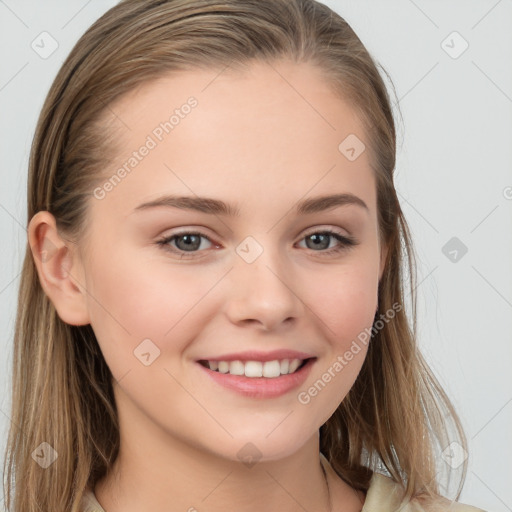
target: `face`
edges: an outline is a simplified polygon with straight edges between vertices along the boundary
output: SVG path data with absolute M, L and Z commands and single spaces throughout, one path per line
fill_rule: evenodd
M 253 64 L 244 72 L 188 71 L 143 85 L 112 105 L 119 133 L 115 159 L 90 201 L 89 231 L 81 246 L 83 283 L 88 318 L 115 379 L 114 386 L 122 429 L 156 434 L 154 439 L 183 444 L 236 461 L 248 450 L 265 461 L 290 455 L 312 438 L 336 409 L 354 383 L 367 351 L 363 343 L 349 360 L 345 356 L 361 332 L 372 327 L 383 260 L 378 235 L 375 182 L 367 150 L 361 152 L 361 141 L 369 147 L 361 124 L 350 105 L 334 95 L 319 71 L 311 66 L 281 62 L 273 65 Z M 223 372 L 229 366 L 234 373 L 286 370 L 284 359 L 309 359 L 303 369 L 280 377 L 251 377 L 229 375 L 204 367 L 199 361 L 229 359 L 255 361 L 244 366 L 239 363 L 218 363 Z M 348 201 L 316 201 L 319 197 L 344 194 Z M 265 358 L 280 362 L 263 365 Z

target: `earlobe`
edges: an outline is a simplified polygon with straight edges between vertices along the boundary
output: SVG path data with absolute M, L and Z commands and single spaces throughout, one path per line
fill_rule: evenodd
M 30 219 L 28 230 L 28 240 L 37 270 L 40 283 L 45 293 L 53 304 L 61 320 L 70 325 L 85 325 L 90 323 L 86 299 L 86 291 L 83 285 L 83 269 L 74 244 L 62 238 L 58 232 L 54 216 L 46 211 L 40 211 Z

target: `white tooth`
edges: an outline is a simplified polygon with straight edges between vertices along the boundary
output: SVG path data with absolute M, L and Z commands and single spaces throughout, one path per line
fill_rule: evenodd
M 291 360 L 289 368 L 289 373 L 293 373 L 299 367 L 301 363 L 301 360 L 299 359 L 294 359 L 292 360 Z
M 271 361 L 268 361 L 263 364 L 263 368 L 262 373 L 263 373 L 263 377 L 273 378 L 281 376 L 280 375 L 280 364 L 279 360 L 275 360 Z
M 261 362 L 253 361 L 249 361 L 245 363 L 245 376 L 250 377 L 262 377 L 263 373 L 263 365 Z
M 231 362 L 229 366 L 229 373 L 233 375 L 244 375 L 245 371 L 244 363 L 238 360 L 231 361 Z
M 208 361 L 207 364 L 210 369 L 224 374 L 228 373 L 234 375 L 250 377 L 255 378 L 259 377 L 274 378 L 284 375 L 294 373 L 303 361 L 299 359 L 283 359 L 264 362 L 254 361 L 248 361 L 244 364 L 241 360 L 229 361 Z
M 224 374 L 229 372 L 229 362 L 223 361 L 219 361 L 218 364 L 218 370 L 220 373 L 224 373 Z

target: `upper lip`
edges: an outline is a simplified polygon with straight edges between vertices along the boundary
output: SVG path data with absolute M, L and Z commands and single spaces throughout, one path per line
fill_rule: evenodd
M 315 357 L 313 355 L 303 352 L 285 349 L 280 349 L 268 352 L 254 351 L 247 351 L 236 353 L 225 354 L 221 355 L 202 358 L 198 361 L 233 361 L 237 360 L 246 361 L 259 361 L 263 362 L 276 360 L 289 359 L 298 359 L 303 360 Z

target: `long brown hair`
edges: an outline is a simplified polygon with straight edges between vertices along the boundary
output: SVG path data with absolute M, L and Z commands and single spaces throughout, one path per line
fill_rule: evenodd
M 317 64 L 332 87 L 355 108 L 366 129 L 371 165 L 376 178 L 379 231 L 382 243 L 390 246 L 379 289 L 378 312 L 395 311 L 394 319 L 375 330 L 362 368 L 352 388 L 329 420 L 320 428 L 320 448 L 340 477 L 356 489 L 367 490 L 373 471 L 384 472 L 403 485 L 405 498 L 440 495 L 436 457 L 453 440 L 466 449 L 466 438 L 455 410 L 420 353 L 416 339 L 416 264 L 411 238 L 394 186 L 396 135 L 390 99 L 377 65 L 346 21 L 323 4 L 309 0 L 123 0 L 96 21 L 78 41 L 55 78 L 40 114 L 31 150 L 28 181 L 28 221 L 42 209 L 54 214 L 59 231 L 70 240 L 79 240 L 87 225 L 87 210 L 94 186 L 103 180 L 101 172 L 115 155 L 114 135 L 103 122 L 103 115 L 114 100 L 145 82 L 173 72 L 197 68 L 215 69 L 248 64 L 254 59 L 269 63 L 280 58 Z M 77 511 L 85 488 L 91 488 L 110 469 L 119 451 L 119 427 L 110 371 L 103 357 L 91 326 L 72 326 L 63 322 L 41 287 L 32 254 L 27 245 L 20 284 L 14 343 L 11 423 L 4 466 L 6 502 L 9 512 Z M 59 455 L 53 464 L 43 469 L 31 456 L 44 441 Z M 467 470 L 465 463 L 457 493 L 459 497 Z M 397 311 L 392 304 L 405 304 Z

